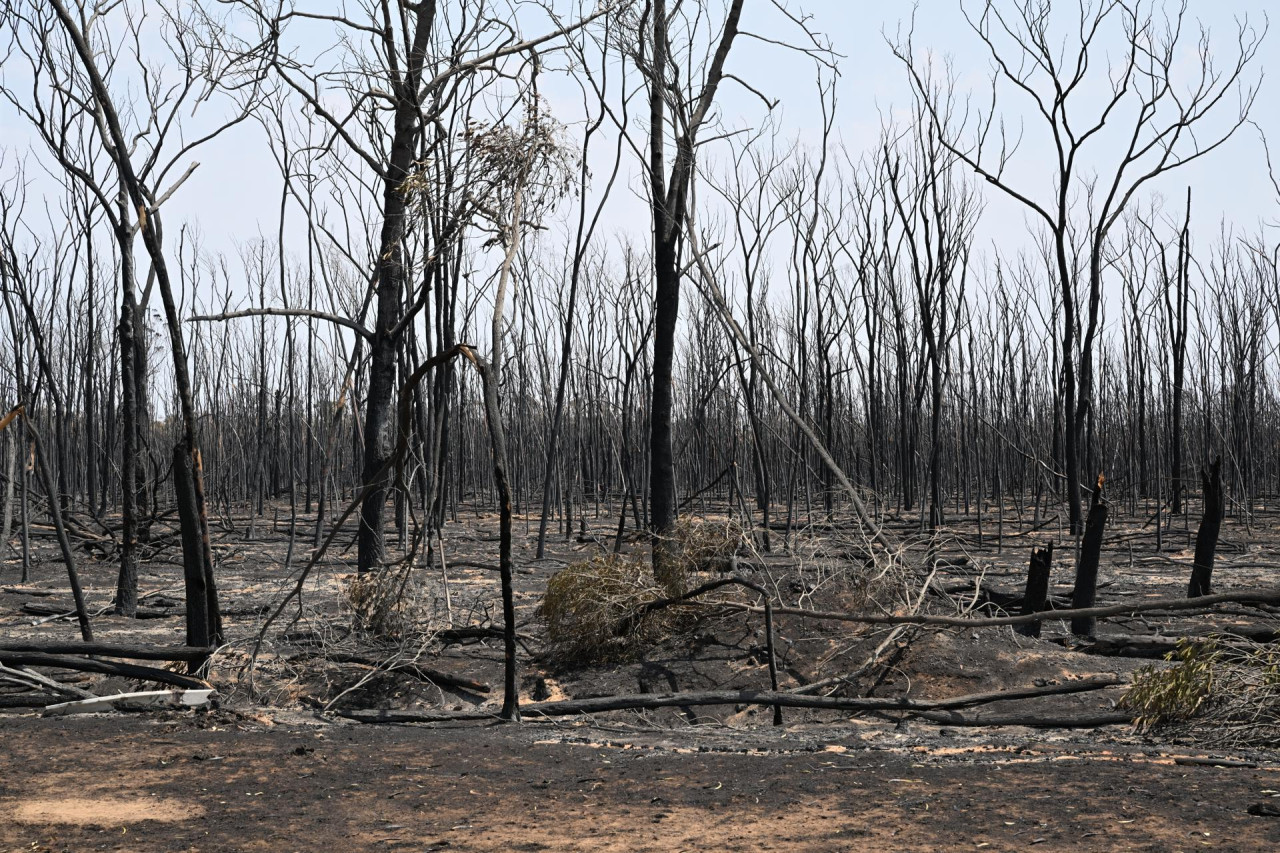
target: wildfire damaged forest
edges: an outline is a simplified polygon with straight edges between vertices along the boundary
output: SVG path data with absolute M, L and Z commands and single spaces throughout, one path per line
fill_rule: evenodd
M 872 15 L 855 43 L 845 3 L 772 0 L 389 0 L 337 3 L 248 0 L 0 0 L 0 816 L 0 847 L 18 850 L 570 849 L 1273 849 L 1280 841 L 1280 191 L 1267 136 L 1280 132 L 1265 74 L 1277 65 L 1264 4 L 1109 0 L 935 0 Z

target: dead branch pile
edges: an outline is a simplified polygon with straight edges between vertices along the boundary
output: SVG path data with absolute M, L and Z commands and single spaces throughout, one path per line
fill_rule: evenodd
M 423 590 L 422 574 L 412 571 L 412 561 L 403 561 L 397 564 L 358 575 L 346 585 L 343 604 L 350 614 L 353 630 L 374 638 L 399 641 L 431 633 L 432 614 Z
M 571 564 L 550 578 L 541 608 L 547 628 L 547 659 L 552 662 L 568 666 L 628 659 L 647 643 L 656 639 L 664 622 L 661 618 L 647 619 L 634 624 L 633 629 L 619 635 L 614 628 L 648 603 L 663 596 L 644 558 L 613 554 Z
M 674 556 L 680 565 L 682 577 L 687 578 L 694 573 L 733 570 L 732 561 L 744 544 L 745 530 L 737 519 L 726 516 L 715 519 L 684 517 L 678 520 L 673 536 L 678 547 Z

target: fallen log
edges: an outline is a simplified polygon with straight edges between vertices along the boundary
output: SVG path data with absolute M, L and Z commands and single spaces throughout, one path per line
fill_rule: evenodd
M 1232 768 L 1253 769 L 1259 766 L 1256 761 L 1224 758 L 1195 756 L 1175 756 L 1174 763 L 1181 766 L 1199 766 Z
M 31 625 L 36 626 L 55 621 L 72 618 L 77 615 L 75 610 L 57 612 L 32 621 Z M 107 605 L 90 614 L 91 618 L 96 618 L 102 615 L 111 609 L 111 605 Z M 26 610 L 26 605 L 21 609 Z M 29 612 L 38 612 L 36 611 L 26 611 Z M 39 605 L 33 605 L 34 608 Z
M 1120 677 L 1109 675 L 1044 687 L 1017 688 L 935 700 L 918 699 L 815 696 L 762 690 L 731 690 L 609 696 L 536 703 L 522 707 L 522 715 L 554 717 L 623 710 L 643 710 L 670 707 L 721 705 L 758 705 L 861 712 L 880 711 L 920 712 L 954 710 L 1004 701 L 1084 692 L 1118 686 L 1125 683 Z M 344 717 L 366 723 L 411 723 L 494 719 L 496 714 L 447 714 L 369 710 L 337 712 Z
M 31 689 L 44 689 L 64 697 L 68 696 L 77 699 L 83 699 L 95 697 L 92 693 L 76 686 L 62 683 L 32 670 L 20 668 L 15 669 L 0 664 L 0 678 L 16 684 L 26 685 Z
M 443 629 L 436 633 L 435 637 L 443 643 L 449 643 L 467 639 L 480 639 L 503 636 L 503 628 L 495 626 L 462 626 L 457 628 Z M 516 636 L 520 639 L 530 641 L 534 639 L 532 635 L 522 632 L 517 632 Z M 517 628 L 527 627 L 534 620 L 528 619 L 517 622 Z
M 114 541 L 111 536 L 93 530 L 70 513 L 63 513 L 63 523 L 67 529 L 68 534 L 88 540 L 101 541 Z M 29 528 L 51 534 L 55 531 L 51 524 L 32 522 Z
M 60 618 L 76 616 L 76 610 L 57 603 L 24 602 L 21 606 L 21 610 L 32 615 L 43 616 L 51 616 Z M 154 619 L 169 618 L 178 614 L 178 610 L 169 608 L 155 608 L 139 607 L 135 615 L 136 619 Z
M 454 628 L 444 629 L 437 633 L 437 637 L 443 644 L 457 643 L 471 639 L 480 639 L 503 638 L 503 629 L 493 626 L 465 626 Z
M 1225 603 L 1280 604 L 1280 588 L 1261 590 L 1249 590 L 1214 594 L 1191 599 L 1164 599 L 1138 604 L 1120 604 L 1078 609 L 1068 609 L 1001 617 L 986 617 L 974 618 L 958 616 L 865 614 L 811 610 L 803 608 L 778 606 L 772 608 L 775 615 L 788 615 L 820 620 L 837 621 L 861 624 L 903 625 L 908 624 L 966 628 L 1006 627 L 1027 624 L 1031 622 L 1082 617 L 1102 618 L 1160 611 L 1208 611 L 1213 605 Z M 737 602 L 717 600 L 714 604 L 762 614 L 764 608 Z
M 23 642 L 0 644 L 0 657 L 12 653 L 31 653 L 89 655 L 140 660 L 177 661 L 184 662 L 202 659 L 211 655 L 214 649 L 179 646 L 139 646 L 98 642 L 88 643 L 62 642 Z
M 440 687 L 458 688 L 480 693 L 489 693 L 492 688 L 488 684 L 420 665 L 412 661 L 392 663 L 369 656 L 341 653 L 331 653 L 320 655 L 313 653 L 306 653 L 298 657 L 310 657 L 321 656 L 325 659 L 335 663 L 347 663 L 360 665 L 389 672 L 403 672 L 421 680 L 430 682 Z
M 420 712 L 392 711 L 383 709 L 373 710 L 333 710 L 335 715 L 358 722 L 368 724 L 405 724 L 428 723 L 495 721 L 502 719 L 498 712 Z M 322 708 L 322 704 L 317 702 L 315 707 Z
M 1121 634 L 1096 636 L 1087 639 L 1077 638 L 1060 638 L 1055 641 L 1074 651 L 1103 656 L 1146 658 L 1160 658 L 1174 651 L 1183 642 L 1210 642 L 1216 637 L 1237 638 L 1263 644 L 1277 642 L 1280 638 L 1280 633 L 1273 627 L 1249 628 L 1238 626 L 1230 626 L 1217 629 L 1205 628 L 1192 633 L 1164 635 L 1152 634 Z
M 1058 642 L 1073 651 L 1089 654 L 1110 657 L 1122 657 L 1144 659 L 1159 659 L 1176 649 L 1179 641 L 1179 637 L 1128 635 L 1094 636 L 1083 642 L 1079 637 L 1061 638 Z
M 21 708 L 43 707 L 62 698 L 58 695 L 53 693 L 28 693 L 24 694 L 0 696 L 0 709 Z
M 34 666 L 66 669 L 125 677 L 168 684 L 189 689 L 202 689 L 210 686 L 203 680 L 153 667 L 87 658 L 31 652 L 0 652 L 0 664 L 19 667 Z
M 920 712 L 912 715 L 930 721 L 958 727 L 993 727 L 1016 726 L 1034 728 L 1095 728 L 1113 725 L 1132 724 L 1132 714 L 1114 711 L 1073 714 L 1052 714 L 1048 715 L 1018 714 L 971 716 L 967 717 L 956 712 Z

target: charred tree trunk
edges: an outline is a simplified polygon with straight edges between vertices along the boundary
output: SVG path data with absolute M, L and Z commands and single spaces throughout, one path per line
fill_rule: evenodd
M 5 447 L 6 445 L 5 486 L 3 505 L 0 509 L 0 548 L 8 542 L 12 526 L 16 472 L 17 454 L 19 443 L 15 430 L 13 434 L 6 436 Z
M 671 98 L 670 85 L 681 86 L 680 80 L 670 81 L 671 51 L 666 0 L 654 0 L 646 12 L 652 17 L 649 43 L 652 53 L 645 69 L 649 85 L 649 172 L 655 290 L 655 321 L 650 420 L 650 527 L 653 534 L 653 566 L 656 579 L 669 596 L 681 593 L 684 585 L 671 540 L 678 514 L 672 436 L 673 386 L 672 381 L 680 297 L 679 259 L 687 201 L 693 173 L 697 135 L 708 116 L 724 71 L 724 65 L 737 33 L 744 0 L 732 0 L 720 38 L 700 92 L 682 104 L 688 111 L 672 118 L 676 127 L 674 160 L 668 177 L 666 163 L 667 107 Z
M 38 433 L 20 407 L 19 411 L 26 425 L 28 434 L 33 445 L 33 456 L 44 486 L 48 509 L 66 568 L 82 639 L 87 643 L 94 639 L 72 548 L 65 527 L 59 499 L 56 474 L 50 470 L 47 454 Z
M 86 268 L 87 278 L 86 318 L 87 325 L 82 381 L 84 433 L 84 452 L 86 484 L 86 499 L 91 512 L 97 507 L 99 491 L 98 473 L 99 445 L 95 381 L 96 365 L 97 323 L 96 285 L 97 273 L 90 217 L 86 217 L 86 237 L 85 244 L 87 256 Z
M 1049 585 L 1054 545 L 1051 541 L 1045 548 L 1032 550 L 1022 609 L 1022 615 L 1028 615 L 1045 611 Z M 1017 631 L 1023 635 L 1036 638 L 1040 636 L 1042 623 L 1038 621 L 1021 626 Z
M 1176 515 L 1183 513 L 1183 412 L 1189 300 L 1189 231 L 1191 190 L 1188 186 L 1186 217 L 1180 237 L 1173 295 L 1169 294 L 1168 281 L 1164 292 L 1167 330 L 1170 336 L 1172 385 L 1171 418 L 1169 454 L 1170 492 L 1170 513 Z
M 1100 474 L 1093 493 L 1090 509 L 1086 520 L 1083 540 L 1079 555 L 1072 601 L 1073 610 L 1093 607 L 1095 602 L 1101 549 L 1108 512 L 1108 505 L 1102 498 L 1103 478 Z M 1079 636 L 1091 636 L 1095 633 L 1096 619 L 1092 617 L 1077 617 L 1072 619 L 1071 626 L 1072 633 Z
M 213 565 L 204 504 L 204 493 L 199 453 L 196 437 L 196 418 L 193 391 L 178 311 L 163 251 L 157 217 L 150 207 L 152 195 L 140 180 L 130 157 L 131 148 L 124 132 L 111 94 L 98 69 L 95 56 L 77 22 L 68 10 L 64 0 L 49 0 L 70 39 L 96 99 L 101 124 L 110 143 L 108 151 L 137 218 L 137 230 L 141 233 L 151 264 L 151 270 L 160 293 L 167 322 L 174 376 L 174 385 L 182 416 L 182 436 L 178 446 L 191 457 L 196 507 L 195 519 L 185 518 L 183 536 L 198 537 L 202 545 L 200 562 L 185 566 L 189 576 L 201 571 L 205 579 L 204 590 L 187 589 L 188 598 L 197 593 L 207 604 L 211 623 L 215 626 L 219 623 L 215 588 L 213 582 Z M 187 529 L 188 524 L 196 525 L 195 529 Z M 214 640 L 221 640 L 215 630 Z
M 132 254 L 132 238 L 125 227 L 118 227 L 116 237 L 120 250 L 120 282 L 122 294 L 118 332 L 123 416 L 120 487 L 122 512 L 121 550 L 115 602 L 115 614 L 132 618 L 136 615 L 138 604 L 138 572 L 137 557 L 138 529 L 139 431 L 137 394 L 138 390 L 137 329 L 138 309 L 135 290 L 134 266 Z
M 21 472 L 21 489 L 19 509 L 21 565 L 20 581 L 25 584 L 30 580 L 31 559 L 30 546 L 29 502 L 30 498 L 30 468 L 25 458 L 20 466 Z M 28 456 L 27 445 L 24 441 L 24 457 Z
M 204 564 L 204 546 L 199 534 L 195 474 L 192 456 L 181 443 L 174 447 L 172 459 L 174 489 L 181 525 L 181 534 L 186 595 L 186 646 L 207 648 L 213 645 L 214 634 L 211 615 L 208 606 L 208 594 Z M 191 672 L 195 673 L 203 666 L 204 660 L 191 662 Z
M 655 576 L 659 584 L 669 596 L 683 592 L 684 579 L 680 575 L 672 538 L 677 520 L 677 505 L 672 435 L 673 383 L 672 379 L 675 350 L 675 336 L 680 299 L 676 241 L 662 237 L 655 227 L 655 320 L 653 374 L 650 433 L 650 525 L 654 535 L 653 560 Z
M 394 123 L 383 180 L 383 219 L 377 262 L 376 314 L 371 347 L 365 422 L 362 477 L 367 493 L 362 504 L 358 543 L 358 572 L 370 571 L 382 561 L 385 551 L 384 515 L 395 443 L 395 377 L 400 336 L 397 329 L 402 312 L 405 280 L 404 241 L 407 229 L 407 200 L 402 188 L 415 158 L 421 124 L 420 90 L 424 59 L 434 27 L 434 14 L 424 9 L 418 11 L 406 75 L 394 82 Z
M 1221 476 L 1221 456 L 1213 460 L 1208 469 L 1201 469 L 1201 476 L 1204 499 L 1204 511 L 1197 535 L 1193 569 L 1188 590 L 1188 598 L 1194 598 L 1211 594 L 1211 582 L 1217 544 L 1225 509 L 1224 494 Z
M 506 433 L 502 422 L 498 385 L 499 376 L 492 373 L 493 363 L 482 370 L 483 390 L 486 414 L 493 458 L 493 471 L 498 494 L 500 519 L 499 564 L 504 625 L 504 695 L 501 715 L 505 720 L 520 721 L 518 701 L 516 647 L 516 619 L 514 607 L 512 545 L 512 500 L 508 469 Z M 494 364 L 501 364 L 496 358 Z

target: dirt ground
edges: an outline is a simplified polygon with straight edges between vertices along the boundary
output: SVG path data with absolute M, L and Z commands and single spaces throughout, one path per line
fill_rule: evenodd
M 1280 762 L 1247 767 L 1182 766 L 1161 751 L 1038 743 L 966 746 L 961 738 L 951 750 L 867 747 L 849 726 L 802 727 L 728 735 L 723 730 L 639 733 L 542 723 L 415 728 L 294 720 L 270 723 L 220 713 L 159 719 L 149 716 L 0 720 L 0 848 L 9 851 L 432 851 L 931 850 L 1266 851 L 1280 847 L 1280 817 L 1254 817 L 1245 808 L 1280 790 Z
M 1124 688 L 995 704 L 942 723 L 875 715 L 787 711 L 785 727 L 770 727 L 770 713 L 750 706 L 679 708 L 507 725 L 476 723 L 415 727 L 355 724 L 329 712 L 356 709 L 494 712 L 501 699 L 501 647 L 492 637 L 449 637 L 442 629 L 489 630 L 498 611 L 494 519 L 476 513 L 446 525 L 447 578 L 434 566 L 416 571 L 407 614 L 422 629 L 395 641 L 351 631 L 351 554 L 338 547 L 307 582 L 302 600 L 265 637 L 250 686 L 243 669 L 264 616 L 293 584 L 300 558 L 288 562 L 287 511 L 272 519 L 220 518 L 214 526 L 220 588 L 230 643 L 214 660 L 215 711 L 40 718 L 37 707 L 0 709 L 0 851 L 461 850 L 1200 850 L 1262 851 L 1280 848 L 1280 818 L 1249 814 L 1261 802 L 1280 812 L 1280 755 L 1274 747 L 1230 748 L 1136 732 L 1128 725 L 1070 729 L 981 725 L 1001 716 L 1113 714 Z M 998 630 L 893 631 L 781 617 L 776 620 L 781 690 L 831 678 L 844 695 L 941 698 L 1112 674 L 1125 678 L 1160 656 L 1117 656 L 1077 645 L 1060 622 L 1048 622 L 1040 640 Z M 538 607 L 551 574 L 612 544 L 614 521 L 604 514 L 571 537 L 553 536 L 547 560 L 533 560 L 533 525 L 525 525 L 516 552 L 522 702 L 631 693 L 764 688 L 768 680 L 760 617 L 722 608 L 701 610 L 673 637 L 628 660 L 577 667 L 549 657 Z M 999 614 L 1003 595 L 1020 592 L 1029 548 L 1058 534 L 1010 512 L 997 549 L 989 514 L 984 529 L 962 519 L 930 578 L 906 577 L 912 603 L 938 613 Z M 161 524 L 140 573 L 148 619 L 128 620 L 106 614 L 114 586 L 114 561 L 102 542 L 82 542 L 81 571 L 98 641 L 166 645 L 182 643 L 181 565 L 172 536 Z M 793 540 L 788 553 L 746 554 L 736 570 L 772 590 L 785 605 L 849 611 L 871 606 L 847 555 L 848 536 L 816 528 Z M 1176 597 L 1185 591 L 1195 524 L 1178 519 L 1159 544 L 1140 513 L 1131 520 L 1116 512 L 1104 552 L 1099 604 Z M 45 615 L 69 605 L 65 571 L 48 536 L 38 530 L 32 578 L 19 584 L 15 551 L 0 544 L 0 640 L 75 640 L 74 621 Z M 1220 590 L 1272 587 L 1280 556 L 1277 517 L 1261 515 L 1225 526 L 1214 585 Z M 1276 612 L 1235 606 L 1210 615 L 1118 619 L 1099 624 L 1103 635 L 1189 634 L 1280 626 Z M 486 690 L 441 687 L 404 670 L 389 672 L 359 661 L 410 662 L 492 686 Z M 1052 590 L 1060 604 L 1069 590 L 1070 562 L 1061 551 L 1055 561 Z M 137 688 L 126 680 L 71 677 L 101 695 Z M 1212 766 L 1186 760 L 1211 756 L 1250 766 Z M 21 690 L 2 688 L 0 703 L 22 704 Z

